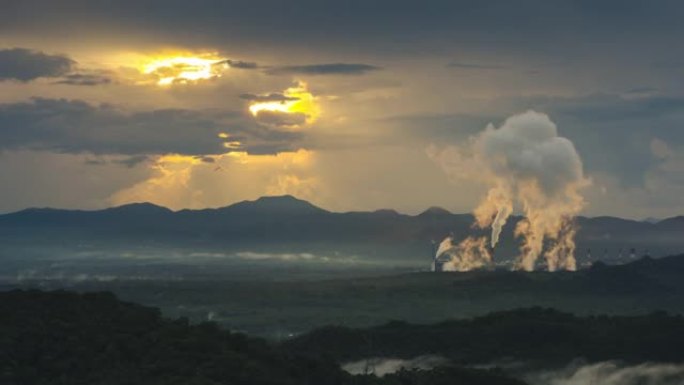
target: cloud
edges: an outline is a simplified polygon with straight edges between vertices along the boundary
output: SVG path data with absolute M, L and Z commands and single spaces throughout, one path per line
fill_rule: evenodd
M 263 76 L 264 72 L 281 66 L 339 62 L 376 64 L 387 68 L 370 76 L 319 76 L 310 78 L 325 110 L 320 122 L 305 133 L 307 137 L 332 133 L 318 140 L 339 148 L 342 142 L 355 149 L 348 158 L 357 159 L 360 146 L 374 143 L 411 145 L 421 148 L 426 140 L 456 142 L 491 121 L 500 123 L 509 114 L 531 108 L 550 112 L 564 137 L 572 139 L 585 162 L 587 173 L 610 175 L 615 189 L 640 188 L 652 182 L 647 175 L 663 161 L 653 157 L 649 145 L 655 136 L 669 144 L 682 143 L 682 113 L 675 103 L 666 108 L 666 100 L 654 101 L 653 96 L 678 95 L 675 69 L 684 62 L 682 50 L 671 50 L 684 28 L 678 17 L 684 4 L 669 1 L 655 7 L 633 1 L 596 4 L 585 1 L 566 3 L 526 1 L 514 4 L 496 0 L 485 6 L 470 2 L 439 0 L 423 4 L 402 0 L 394 1 L 325 3 L 308 0 L 287 4 L 273 0 L 253 4 L 240 1 L 240 7 L 218 0 L 202 0 L 198 3 L 124 0 L 115 4 L 74 0 L 57 3 L 46 0 L 11 1 L 0 14 L 0 35 L 7 35 L 9 42 L 36 41 L 34 48 L 48 53 L 65 52 L 78 61 L 100 60 L 94 54 L 109 54 L 105 47 L 120 47 L 150 53 L 172 41 L 180 47 L 200 47 L 224 54 L 218 59 L 232 58 L 224 78 L 195 87 L 179 87 L 162 90 L 152 87 L 130 87 L 124 77 L 139 78 L 136 68 L 114 70 L 122 84 L 99 94 L 96 87 L 68 87 L 68 97 L 128 103 L 149 112 L 162 106 L 178 106 L 185 111 L 229 102 L 224 97 L 283 90 L 289 77 Z M 187 139 L 174 131 L 184 123 L 198 136 L 187 140 L 188 145 L 154 144 L 132 131 L 136 147 L 157 150 L 184 148 L 184 153 L 217 152 L 208 125 L 221 119 L 221 130 L 237 137 L 251 153 L 271 153 L 296 146 L 297 138 L 280 136 L 277 125 L 254 126 L 238 118 L 222 119 L 201 110 L 195 118 L 185 117 L 179 123 L 169 120 L 170 138 Z M 110 151 L 116 138 L 82 144 L 83 131 L 68 137 L 60 119 L 68 119 L 71 132 L 82 124 L 75 116 L 43 116 L 59 129 L 42 131 L 27 142 L 25 136 L 19 144 L 7 144 L 5 127 L 0 128 L 0 148 L 45 148 L 71 152 L 73 147 Z M 43 81 L 27 85 L 7 82 L 8 101 L 36 94 L 53 97 L 67 86 L 41 88 Z M 68 42 L 60 32 L 65 24 L 86 32 L 75 42 Z M 392 76 L 399 86 L 393 89 L 368 88 L 370 83 Z M 344 207 L 371 206 L 353 194 L 348 198 L 338 196 L 329 201 L 354 202 Z M 376 118 L 399 113 L 415 115 L 415 119 L 380 122 Z M 136 125 L 143 117 L 119 110 L 116 118 Z M 391 202 L 399 208 L 414 207 L 415 198 L 403 196 L 409 204 L 396 199 Z M 391 197 L 378 185 L 381 194 L 371 202 L 381 206 Z M 143 11 L 152 4 L 165 10 L 151 18 Z M 142 152 L 129 144 L 119 144 L 114 151 Z M 464 210 L 470 205 L 461 195 L 453 204 Z M 595 92 L 618 92 L 635 100 L 620 99 L 619 95 L 599 95 Z M 623 204 L 623 215 L 632 215 L 632 204 Z M 33 122 L 22 136 L 37 134 Z M 531 80 L 526 69 L 537 69 L 541 72 Z M 510 65 L 511 70 L 495 70 L 497 65 Z M 503 103 L 496 100 L 497 94 L 503 98 L 516 95 Z M 435 115 L 445 110 L 461 116 Z M 87 114 L 95 128 L 101 121 Z M 454 73 L 487 75 L 453 77 Z M 546 98 L 541 94 L 575 96 Z M 128 131 L 117 128 L 113 131 L 128 136 Z M 658 61 L 668 68 L 653 67 Z
M 261 67 L 255 62 L 249 62 L 229 59 L 222 62 L 228 64 L 230 68 L 245 69 L 257 69 Z
M 256 94 L 246 93 L 239 96 L 242 99 L 255 102 L 271 102 L 296 101 L 300 99 L 298 97 L 288 96 L 281 93 L 274 93 L 262 94 L 258 95 Z
M 22 48 L 0 49 L 0 81 L 7 80 L 13 80 L 23 82 L 27 82 L 42 78 L 55 78 L 54 84 L 58 84 L 82 86 L 91 86 L 109 84 L 113 82 L 111 75 L 108 71 L 96 70 L 78 70 L 76 61 L 64 55 L 51 55 L 38 51 Z
M 38 51 L 22 48 L 0 49 L 0 81 L 5 80 L 13 80 L 26 82 L 45 77 L 58 77 L 66 74 L 72 70 L 76 63 L 66 56 L 60 55 L 51 55 Z
M 257 123 L 268 127 L 273 127 L 280 130 L 284 130 L 299 131 L 310 127 L 318 118 L 320 114 L 320 106 L 318 102 L 318 98 L 309 91 L 306 83 L 299 81 L 281 93 L 273 93 L 259 96 L 251 95 L 243 95 L 243 98 L 251 99 L 249 105 L 249 110 Z
M 366 64 L 352 63 L 331 63 L 327 64 L 298 65 L 288 66 L 282 66 L 270 68 L 265 72 L 275 75 L 287 74 L 300 75 L 362 75 L 372 71 L 377 71 L 381 69 L 381 67 Z
M 147 31 L 179 44 L 200 43 L 205 45 L 222 44 L 227 47 L 261 47 L 265 44 L 287 48 L 294 46 L 372 52 L 395 53 L 398 46 L 425 50 L 446 42 L 457 47 L 480 45 L 495 48 L 535 51 L 548 48 L 584 50 L 587 46 L 582 41 L 595 41 L 598 50 L 602 48 L 601 42 L 652 47 L 648 40 L 630 38 L 646 36 L 662 38 L 662 49 L 670 52 L 682 30 L 679 18 L 683 5 L 675 1 L 665 1 L 657 6 L 633 0 L 619 2 L 615 0 L 601 2 L 577 1 L 570 5 L 560 2 L 523 1 L 515 4 L 507 1 L 492 1 L 486 7 L 476 2 L 436 0 L 423 4 L 407 0 L 390 0 L 339 2 L 320 2 L 309 0 L 285 3 L 276 0 L 226 2 L 218 0 L 199 0 L 195 2 L 173 2 L 152 0 L 141 3 L 130 0 L 123 0 L 115 3 L 68 0 L 57 3 L 45 0 L 10 1 L 0 18 L 4 31 L 32 33 L 39 36 L 67 23 L 90 26 L 97 37 L 106 36 L 114 30 L 126 31 L 124 38 Z M 164 10 L 150 18 L 149 9 Z
M 76 72 L 74 73 L 66 74 L 54 82 L 54 84 L 60 84 L 80 86 L 91 86 L 111 84 L 113 81 L 111 77 L 104 73 L 98 73 Z
M 305 124 L 307 120 L 307 116 L 305 113 L 297 112 L 289 112 L 265 110 L 261 110 L 256 113 L 255 118 L 256 121 L 264 125 L 269 126 L 286 128 L 293 127 L 299 127 Z
M 258 124 L 250 117 L 239 111 L 168 109 L 145 110 L 132 112 L 107 104 L 97 105 L 78 100 L 35 98 L 28 101 L 0 104 L 0 150 L 19 149 L 43 150 L 65 153 L 117 154 L 134 156 L 141 155 L 166 154 L 204 155 L 225 153 L 224 139 L 219 137 L 220 133 L 226 133 L 232 142 L 239 141 L 241 150 L 257 153 L 275 153 L 297 147 L 300 136 L 294 133 L 282 132 Z

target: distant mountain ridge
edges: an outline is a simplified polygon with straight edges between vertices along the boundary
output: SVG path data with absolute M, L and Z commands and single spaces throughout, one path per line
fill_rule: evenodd
M 220 212 L 224 213 L 243 212 L 269 212 L 296 213 L 323 213 L 344 215 L 345 214 L 358 214 L 362 213 L 389 214 L 408 217 L 419 217 L 461 215 L 471 215 L 467 213 L 453 213 L 448 210 L 438 206 L 433 206 L 416 215 L 404 214 L 390 208 L 386 208 L 369 211 L 332 212 L 317 206 L 309 202 L 290 195 L 282 195 L 280 196 L 263 196 L 255 200 L 244 200 L 226 206 L 214 208 L 172 210 L 163 206 L 148 202 L 136 202 L 98 210 L 66 209 L 46 207 L 34 207 L 4 214 L 0 214 L 0 218 L 12 216 L 54 213 L 80 213 L 84 214 L 126 212 L 132 214 L 175 213 Z M 578 220 L 594 220 L 627 222 L 637 224 L 647 224 L 654 225 L 666 223 L 675 223 L 684 222 L 684 215 L 656 220 L 652 218 L 643 221 L 611 216 L 601 216 L 593 217 L 579 216 Z
M 457 239 L 462 239 L 474 233 L 486 234 L 486 231 L 476 231 L 471 228 L 473 218 L 471 214 L 455 214 L 438 207 L 432 207 L 417 215 L 409 215 L 386 209 L 369 212 L 332 212 L 290 195 L 264 197 L 251 201 L 244 201 L 220 208 L 174 211 L 149 203 L 136 203 L 95 211 L 52 209 L 28 209 L 0 216 L 0 240 L 25 242 L 29 238 L 69 240 L 76 236 L 79 240 L 97 239 L 126 240 L 135 244 L 152 240 L 157 243 L 179 246 L 191 244 L 196 247 L 245 248 L 249 245 L 267 246 L 285 244 L 306 249 L 312 245 L 323 245 L 330 250 L 346 250 L 354 244 L 357 250 L 401 258 L 419 255 L 421 259 L 429 255 L 430 242 L 439 241 L 450 235 Z M 627 258 L 632 254 L 670 255 L 684 251 L 684 217 L 673 217 L 655 223 L 604 216 L 593 218 L 577 217 L 579 229 L 577 254 L 580 258 L 592 256 L 600 259 Z M 498 253 L 505 256 L 514 254 L 517 249 L 514 228 L 520 217 L 513 216 L 505 227 Z
M 312 204 L 307 201 L 296 198 L 290 195 L 282 196 L 267 196 L 261 197 L 253 201 L 242 201 L 216 210 L 224 212 L 243 212 L 248 213 L 252 212 L 298 214 L 315 214 L 328 213 L 330 212 Z

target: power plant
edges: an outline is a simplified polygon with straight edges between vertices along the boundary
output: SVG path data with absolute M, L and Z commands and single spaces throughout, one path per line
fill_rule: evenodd
M 452 234 L 441 243 L 431 240 L 431 272 L 469 271 L 473 269 L 492 268 L 503 268 L 518 269 L 513 258 L 504 259 L 500 259 L 496 262 L 490 260 L 488 264 L 471 266 L 467 268 L 459 269 L 459 263 L 463 262 L 461 253 L 464 249 L 459 249 L 460 244 L 451 243 L 454 235 Z M 587 248 L 581 266 L 587 268 L 597 261 L 614 264 L 620 264 L 629 262 L 637 259 L 637 249 L 632 247 L 615 249 L 604 248 L 603 253 L 594 253 L 592 248 Z M 495 248 L 488 245 L 485 250 L 480 250 L 480 252 L 486 253 L 490 256 L 494 256 Z M 649 249 L 644 249 L 643 255 L 649 255 Z

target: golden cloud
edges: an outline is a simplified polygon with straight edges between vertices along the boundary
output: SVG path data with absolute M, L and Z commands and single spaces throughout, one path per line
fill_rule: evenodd
M 294 85 L 282 92 L 282 100 L 260 100 L 257 98 L 249 104 L 249 111 L 259 123 L 270 126 L 292 130 L 299 130 L 315 122 L 321 116 L 321 109 L 316 97 L 308 90 L 308 86 L 305 82 L 299 81 Z

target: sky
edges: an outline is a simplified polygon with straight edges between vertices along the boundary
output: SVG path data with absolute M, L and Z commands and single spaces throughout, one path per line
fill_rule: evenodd
M 435 205 L 456 212 L 471 212 L 489 188 L 473 177 L 452 177 L 433 154 L 452 147 L 466 148 L 490 124 L 498 128 L 510 117 L 532 110 L 545 114 L 578 151 L 588 184 L 582 188 L 584 216 L 610 215 L 640 219 L 684 214 L 684 34 L 684 3 L 677 1 L 601 0 L 535 1 L 377 0 L 145 1 L 2 0 L 0 28 L 0 213 L 35 207 L 96 209 L 145 200 L 174 209 L 216 207 L 262 196 L 291 194 L 333 211 L 392 209 L 413 215 Z

